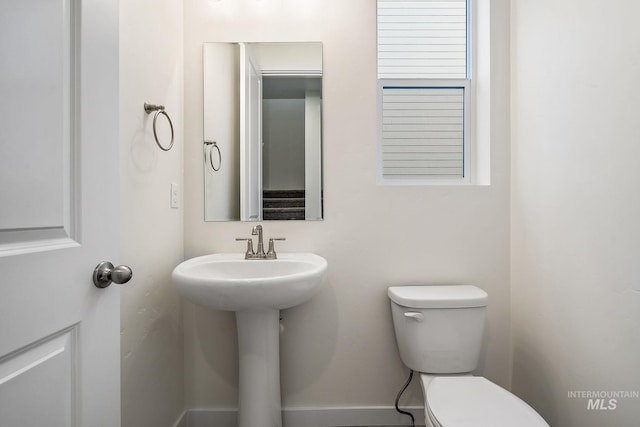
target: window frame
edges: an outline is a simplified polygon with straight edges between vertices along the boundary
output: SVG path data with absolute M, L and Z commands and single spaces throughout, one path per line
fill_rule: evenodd
M 401 78 L 378 78 L 378 2 L 383 0 L 376 0 L 376 72 L 377 148 L 377 164 L 376 179 L 378 185 L 466 185 L 474 183 L 474 171 L 476 155 L 476 137 L 475 133 L 476 125 L 475 117 L 476 99 L 476 85 L 474 75 L 477 62 L 475 44 L 476 39 L 475 35 L 475 0 L 466 0 L 466 62 L 467 74 L 466 78 L 419 78 L 415 79 Z M 464 88 L 463 139 L 463 175 L 459 177 L 446 178 L 438 177 L 403 177 L 395 178 L 385 177 L 383 170 L 383 92 L 385 87 L 458 88 Z

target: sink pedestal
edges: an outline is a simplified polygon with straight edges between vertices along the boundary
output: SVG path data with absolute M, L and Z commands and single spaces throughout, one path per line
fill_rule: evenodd
M 255 309 L 238 311 L 236 313 L 238 340 L 239 368 L 238 426 L 243 427 L 254 427 L 259 426 L 282 427 L 280 384 L 279 349 L 279 309 Z
M 282 427 L 279 348 L 280 310 L 303 304 L 319 292 L 327 274 L 327 260 L 313 253 L 280 253 L 278 259 L 246 261 L 244 253 L 223 253 L 200 256 L 184 261 L 173 270 L 172 277 L 180 294 L 192 302 L 216 310 L 236 311 L 238 339 L 239 371 L 238 427 Z

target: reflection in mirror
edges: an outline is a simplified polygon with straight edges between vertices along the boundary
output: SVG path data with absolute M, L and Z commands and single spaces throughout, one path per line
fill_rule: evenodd
M 205 221 L 314 220 L 322 220 L 322 137 L 321 133 L 322 85 L 322 43 L 205 43 L 203 52 L 204 74 L 204 141 Z

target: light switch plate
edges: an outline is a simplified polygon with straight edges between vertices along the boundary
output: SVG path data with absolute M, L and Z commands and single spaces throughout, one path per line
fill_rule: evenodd
M 177 209 L 179 206 L 179 185 L 175 183 L 171 183 L 170 192 L 170 207 L 173 208 Z

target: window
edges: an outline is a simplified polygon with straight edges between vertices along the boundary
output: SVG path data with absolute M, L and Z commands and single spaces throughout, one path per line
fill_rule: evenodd
M 470 183 L 470 159 L 472 96 L 474 88 L 471 78 L 470 0 L 377 0 L 377 57 L 379 125 L 379 182 L 385 184 L 404 183 Z

